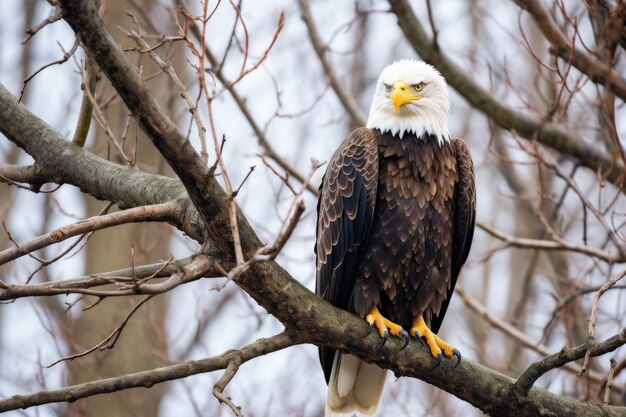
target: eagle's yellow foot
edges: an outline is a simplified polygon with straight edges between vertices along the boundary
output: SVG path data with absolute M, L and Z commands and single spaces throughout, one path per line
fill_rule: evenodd
M 419 339 L 423 338 L 426 342 L 430 350 L 433 357 L 436 358 L 435 368 L 441 363 L 442 354 L 449 358 L 454 356 L 458 359 L 455 367 L 461 362 L 461 353 L 451 345 L 445 342 L 429 329 L 421 315 L 414 319 L 410 334 Z
M 383 339 L 383 344 L 385 343 L 390 333 L 395 336 L 402 337 L 405 342 L 401 350 L 407 346 L 410 338 L 408 333 L 398 324 L 394 323 L 382 316 L 378 309 L 374 306 L 365 317 L 366 321 L 372 326 L 376 327 L 380 335 Z

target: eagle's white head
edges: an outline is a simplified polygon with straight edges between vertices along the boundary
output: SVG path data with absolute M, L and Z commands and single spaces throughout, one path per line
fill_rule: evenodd
M 410 132 L 419 137 L 425 133 L 435 136 L 440 144 L 450 140 L 448 128 L 448 120 L 450 104 L 446 81 L 434 67 L 420 60 L 404 59 L 393 63 L 385 68 L 379 77 L 371 106 L 367 123 L 367 127 L 389 132 L 402 138 L 405 133 Z

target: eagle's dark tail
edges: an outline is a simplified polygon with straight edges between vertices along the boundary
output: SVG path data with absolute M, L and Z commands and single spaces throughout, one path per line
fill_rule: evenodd
M 356 412 L 366 415 L 373 415 L 378 407 L 382 396 L 387 370 L 365 362 L 352 355 L 336 352 L 328 385 L 328 390 L 325 417 L 334 417 L 343 414 Z

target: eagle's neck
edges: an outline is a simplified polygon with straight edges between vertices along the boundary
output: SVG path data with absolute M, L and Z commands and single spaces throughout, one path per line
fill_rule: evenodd
M 433 136 L 440 145 L 451 141 L 448 126 L 448 112 L 449 106 L 444 103 L 440 105 L 426 106 L 419 107 L 415 106 L 403 106 L 397 114 L 393 110 L 389 108 L 389 104 L 382 100 L 374 100 L 371 107 L 366 127 L 377 129 L 384 133 L 387 132 L 394 136 L 403 139 L 407 134 L 411 134 L 417 137 L 428 136 Z

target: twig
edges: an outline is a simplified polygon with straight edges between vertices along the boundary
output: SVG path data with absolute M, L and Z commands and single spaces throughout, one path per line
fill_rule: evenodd
M 610 360 L 610 369 L 607 377 L 605 393 L 604 398 L 604 405 L 608 405 L 609 403 L 610 396 L 611 390 L 613 386 L 613 382 L 617 364 L 616 360 L 612 357 Z
M 37 25 L 25 31 L 27 35 L 21 44 L 25 44 L 30 41 L 30 39 L 42 29 L 46 26 L 55 22 L 62 18 L 62 13 L 59 7 L 55 7 L 54 11 L 50 15 L 50 16 Z
M 252 257 L 245 262 L 238 264 L 228 272 L 224 271 L 226 278 L 221 284 L 212 289 L 218 291 L 224 288 L 231 280 L 235 279 L 249 269 L 255 262 L 264 262 L 274 260 L 280 252 L 292 234 L 300 219 L 305 210 L 302 194 L 307 188 L 308 183 L 318 168 L 322 165 L 317 160 L 313 159 L 311 169 L 309 174 L 298 193 L 297 192 L 288 212 L 287 219 L 283 224 L 275 240 L 272 244 L 259 248 Z
M 469 104 L 487 116 L 502 128 L 512 131 L 528 139 L 535 139 L 541 143 L 552 148 L 577 160 L 584 166 L 608 179 L 623 192 L 626 192 L 626 172 L 623 162 L 615 160 L 613 156 L 601 151 L 595 146 L 586 142 L 576 134 L 565 130 L 559 125 L 538 117 L 533 117 L 514 110 L 509 106 L 498 100 L 489 92 L 477 84 L 475 80 L 468 76 L 465 70 L 457 65 L 441 50 L 437 50 L 433 47 L 432 40 L 426 32 L 422 24 L 413 11 L 408 0 L 388 0 L 402 30 L 407 39 L 421 58 L 437 67 L 450 86 L 457 90 Z
M 532 150 L 528 145 L 524 145 L 522 142 L 518 141 L 523 150 L 530 155 L 535 157 L 545 165 L 554 170 L 557 175 L 567 183 L 570 187 L 579 197 L 585 208 L 591 211 L 613 242 L 618 250 L 622 254 L 626 254 L 626 247 L 622 241 L 612 228 L 608 224 L 601 213 L 589 200 L 584 192 L 580 188 L 576 182 L 569 176 L 551 154 L 539 146 L 534 146 Z
M 244 98 L 239 94 L 234 86 L 226 88 L 248 122 L 254 133 L 260 146 L 262 147 L 266 155 L 273 160 L 300 183 L 304 183 L 306 177 L 301 173 L 277 152 L 271 144 L 264 131 L 259 125 L 252 114 Z M 212 53 L 207 44 L 205 44 L 204 54 L 213 67 L 213 75 L 219 80 L 222 85 L 226 86 L 230 85 L 230 82 L 223 73 L 216 58 Z M 189 27 L 193 36 L 198 40 L 202 40 L 202 35 L 200 30 L 196 24 L 191 24 Z M 177 0 L 177 4 L 185 15 L 189 16 L 190 12 L 186 8 L 182 1 Z M 317 189 L 309 183 L 307 190 L 317 196 Z
M 626 100 L 626 81 L 610 66 L 598 60 L 592 55 L 575 48 L 573 44 L 560 29 L 547 10 L 541 2 L 537 0 L 515 0 L 516 3 L 530 14 L 545 37 L 553 46 L 553 53 L 569 61 L 580 71 L 585 74 L 595 83 L 606 85 L 614 91 L 622 100 Z
M 83 352 L 63 357 L 44 367 L 50 368 L 61 362 L 73 360 L 77 358 L 86 356 L 96 350 L 102 351 L 108 349 L 112 349 L 115 345 L 127 323 L 135 312 L 144 304 L 149 300 L 155 296 L 153 295 L 149 295 L 140 300 L 127 314 L 119 325 L 103 340 L 97 344 Z
M 591 312 L 589 320 L 589 325 L 587 342 L 586 344 L 591 348 L 595 346 L 595 331 L 597 315 L 597 309 L 599 304 L 599 300 L 602 295 L 614 285 L 626 276 L 626 268 L 621 273 L 609 279 L 598 291 L 595 295 L 592 303 Z M 585 355 L 581 375 L 586 372 L 590 356 L 590 350 Z
M 233 198 L 237 196 L 243 186 L 254 171 L 256 167 L 255 166 L 251 166 L 248 172 L 237 188 L 232 192 Z
M 230 82 L 224 86 L 227 90 L 231 88 L 247 75 L 257 69 L 266 59 L 269 53 L 275 44 L 281 31 L 282 31 L 284 24 L 284 12 L 280 12 L 277 27 L 271 40 L 269 46 L 265 49 L 263 53 L 257 62 L 249 69 L 245 69 L 245 58 L 242 65 L 242 69 L 240 73 L 236 79 Z M 238 10 L 234 4 L 231 0 L 231 4 L 235 7 L 242 23 L 245 28 L 244 22 L 240 15 Z M 247 37 L 246 39 L 246 53 L 244 53 L 244 59 L 247 55 Z
M 119 143 L 109 125 L 106 118 L 96 100 L 92 92 L 89 88 L 85 88 L 83 91 L 84 96 L 91 102 L 92 110 L 92 115 L 100 126 L 104 131 L 107 138 L 120 155 L 127 164 L 132 165 L 132 161 L 126 154 L 121 144 Z M 88 77 L 85 74 L 83 69 L 80 70 L 83 72 L 83 78 L 85 79 Z
M 432 39 L 433 43 L 433 47 L 438 50 L 439 49 L 438 38 L 438 30 L 437 30 L 435 25 L 432 7 L 431 0 L 427 0 L 426 2 L 428 15 L 428 18 L 433 35 Z
M 228 363 L 228 365 L 222 377 L 214 384 L 212 392 L 219 402 L 227 404 L 237 417 L 243 417 L 240 406 L 235 405 L 231 398 L 223 394 L 223 392 L 226 386 L 233 378 L 241 365 L 242 360 L 240 356 L 235 355 Z
M 45 69 L 54 65 L 59 65 L 64 63 L 68 61 L 70 57 L 74 54 L 80 44 L 80 38 L 76 35 L 73 45 L 69 51 L 67 52 L 64 51 L 62 45 L 59 43 L 60 48 L 64 53 L 63 57 L 59 59 L 44 65 L 38 69 L 33 73 L 26 78 L 23 82 L 22 87 L 18 101 L 22 100 L 27 85 L 35 76 Z

